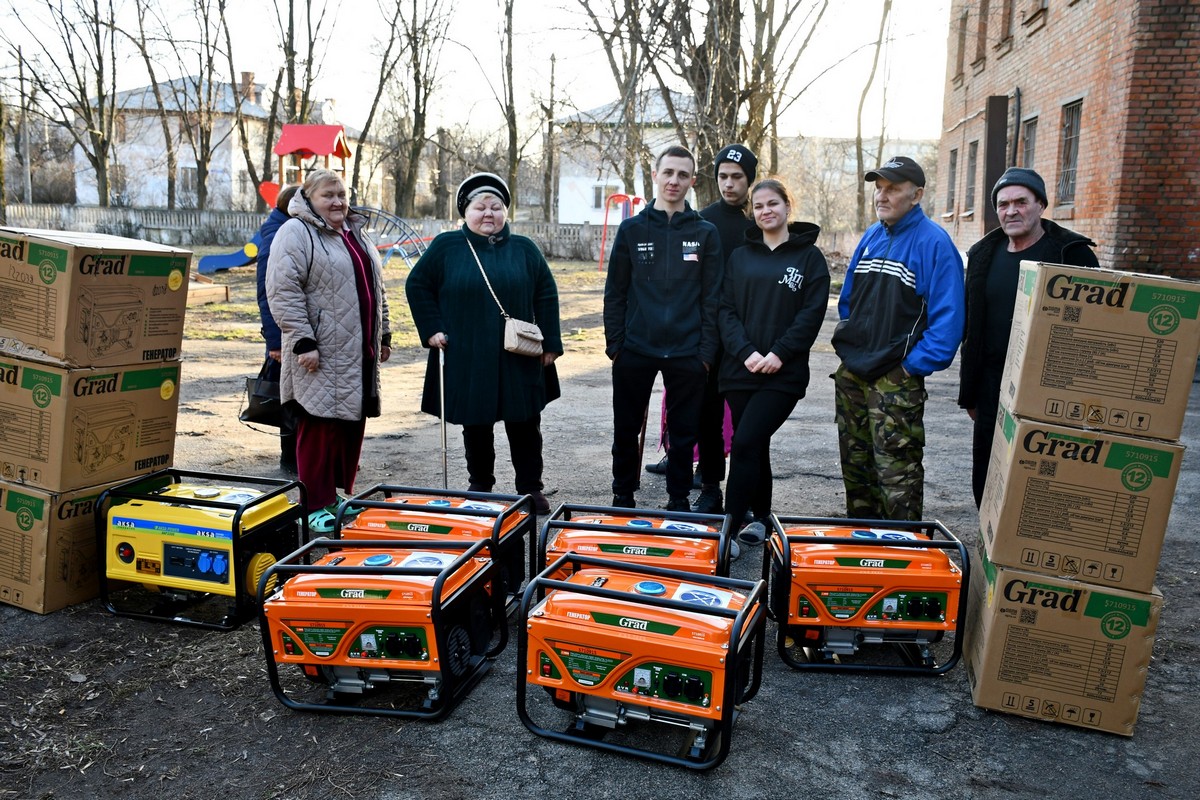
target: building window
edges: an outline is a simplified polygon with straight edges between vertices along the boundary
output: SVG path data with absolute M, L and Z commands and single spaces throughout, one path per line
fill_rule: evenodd
M 948 183 L 946 205 L 946 210 L 951 213 L 955 210 L 958 158 L 958 149 L 952 149 L 949 154 L 948 173 Z
M 975 201 L 976 180 L 978 147 L 978 141 L 973 141 L 968 146 L 966 183 L 964 195 L 964 211 L 969 212 L 974 211 Z
M 243 198 L 249 195 L 252 200 L 255 193 L 248 171 L 238 171 L 238 193 Z
M 963 13 L 959 20 L 959 24 L 957 42 L 956 65 L 955 77 L 960 77 L 964 74 L 965 50 L 968 21 L 968 13 Z
M 1014 33 L 1015 21 L 1016 16 L 1015 9 L 1017 0 L 1003 0 L 1002 5 L 1000 34 L 1001 32 L 1001 41 L 1011 39 Z
M 608 198 L 614 194 L 619 193 L 621 187 L 611 185 L 597 185 L 593 187 L 593 209 L 602 210 L 605 208 Z
M 176 193 L 179 204 L 183 207 L 194 207 L 197 201 L 198 175 L 196 167 L 181 167 L 178 170 Z
M 1061 134 L 1062 146 L 1057 185 L 1056 199 L 1058 204 L 1071 204 L 1075 201 L 1077 163 L 1078 157 L 1081 122 L 1082 100 L 1068 104 L 1063 107 Z
M 1034 117 L 1025 121 L 1023 126 L 1022 167 L 1029 169 L 1034 169 L 1037 140 L 1038 118 Z
M 109 193 L 111 203 L 118 206 L 127 205 L 128 194 L 127 175 L 125 165 L 110 163 L 108 169 Z
M 988 17 L 988 0 L 978 0 L 978 16 L 976 32 L 975 55 L 973 63 L 978 63 L 983 61 L 986 56 L 987 39 Z

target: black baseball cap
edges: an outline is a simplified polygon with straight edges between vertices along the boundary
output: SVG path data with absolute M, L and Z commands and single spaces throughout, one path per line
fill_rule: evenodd
M 898 183 L 909 181 L 919 187 L 924 187 L 926 182 L 925 175 L 920 165 L 912 159 L 904 156 L 895 156 L 874 170 L 867 172 L 864 176 L 865 182 L 874 182 L 881 177 L 893 183 Z

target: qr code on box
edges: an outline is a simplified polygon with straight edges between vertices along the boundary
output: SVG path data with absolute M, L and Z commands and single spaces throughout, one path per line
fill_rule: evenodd
M 1039 462 L 1038 471 L 1039 477 L 1055 477 L 1058 464 L 1058 462 L 1045 460 Z
M 1078 323 L 1080 320 L 1082 307 L 1069 305 L 1064 307 L 1063 314 L 1063 321 L 1070 323 Z
M 1038 613 L 1036 609 L 1021 609 L 1019 616 L 1019 624 L 1031 626 L 1036 626 L 1037 623 Z

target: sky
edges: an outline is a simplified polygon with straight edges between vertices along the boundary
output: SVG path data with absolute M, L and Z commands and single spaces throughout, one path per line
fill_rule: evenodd
M 517 0 L 514 19 L 518 107 L 529 117 L 549 94 L 551 54 L 556 57 L 555 96 L 562 115 L 603 105 L 618 96 L 605 56 L 596 37 L 580 32 L 586 23 L 573 0 Z M 891 41 L 880 64 L 873 92 L 866 105 L 864 133 L 877 133 L 882 104 L 881 83 L 887 77 L 887 134 L 901 138 L 938 138 L 940 131 L 946 62 L 949 0 L 893 0 Z M 871 49 L 865 47 L 876 35 L 883 0 L 833 0 L 822 24 L 822 31 L 806 54 L 791 87 L 801 86 L 860 46 L 857 54 L 815 81 L 784 120 L 783 135 L 853 136 L 858 98 L 870 69 Z M 434 125 L 469 124 L 480 131 L 499 130 L 503 122 L 494 94 L 499 90 L 502 11 L 499 0 L 462 0 L 451 4 L 455 14 L 442 58 L 442 79 L 432 103 Z M 335 97 L 341 122 L 359 128 L 365 120 L 374 88 L 374 64 L 364 51 L 376 5 L 368 0 L 344 0 L 318 89 L 321 97 Z M 233 32 L 237 69 L 255 72 L 259 83 L 270 83 L 277 68 L 271 3 L 235 3 Z

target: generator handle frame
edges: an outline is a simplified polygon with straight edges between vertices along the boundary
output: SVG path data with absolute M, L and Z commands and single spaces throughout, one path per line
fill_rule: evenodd
M 274 695 L 285 707 L 298 710 L 345 714 L 362 714 L 365 710 L 356 706 L 318 704 L 298 701 L 288 696 L 280 683 L 278 666 L 273 655 L 273 646 L 265 606 L 266 585 L 273 574 L 407 575 L 436 578 L 431 593 L 430 619 L 437 638 L 438 652 L 446 652 L 445 631 L 441 622 L 445 607 L 474 587 L 477 582 L 494 578 L 490 573 L 499 571 L 492 556 L 490 540 L 462 541 L 457 542 L 398 540 L 346 540 L 318 537 L 274 564 L 261 577 L 258 589 L 260 629 L 269 678 Z M 406 550 L 464 550 L 446 567 L 384 567 L 324 566 L 307 563 L 309 553 L 315 548 L 325 548 L 333 551 L 346 548 Z M 446 598 L 441 597 L 445 581 L 484 549 L 488 550 L 488 567 L 472 576 Z M 492 661 L 505 649 L 508 639 L 508 626 L 505 620 L 503 594 L 492 591 L 493 616 L 499 623 L 500 637 L 498 643 L 484 654 L 485 661 Z M 369 709 L 370 715 L 414 719 L 437 719 L 448 713 L 457 702 L 451 702 L 432 712 L 382 708 Z M 285 580 L 280 582 L 272 594 L 282 591 Z M 300 559 L 299 565 L 290 562 Z
M 709 576 L 665 568 L 633 564 L 568 552 L 532 579 L 523 594 L 518 622 L 523 628 L 517 638 L 517 711 L 522 723 L 533 733 L 557 741 L 587 744 L 606 751 L 700 771 L 711 769 L 722 763 L 729 753 L 736 705 L 754 698 L 761 684 L 765 646 L 766 600 L 766 583 L 718 576 Z M 621 601 L 635 599 L 639 604 L 732 619 L 724 680 L 724 693 L 729 705 L 716 727 L 721 740 L 717 750 L 704 760 L 695 760 L 545 728 L 537 724 L 528 713 L 526 667 L 528 648 L 527 622 L 531 608 L 530 602 L 543 584 L 547 589 L 556 589 Z M 711 608 L 674 600 L 568 582 L 550 578 L 569 561 L 578 564 L 604 567 L 617 571 L 650 575 L 745 592 L 745 600 L 741 609 Z M 736 695 L 737 665 L 746 646 L 751 648 L 751 680 L 742 695 Z
M 537 544 L 535 535 L 537 514 L 531 495 L 502 494 L 438 489 L 381 483 L 348 498 L 340 504 L 335 519 L 334 535 L 340 535 L 346 513 L 352 507 L 360 509 L 372 508 L 386 510 L 397 510 L 397 504 L 386 500 L 395 495 L 409 495 L 428 496 L 433 498 L 450 497 L 485 502 L 506 501 L 507 507 L 500 511 L 488 509 L 467 509 L 456 507 L 436 507 L 436 513 L 441 514 L 469 516 L 494 516 L 492 535 L 494 546 L 493 553 L 499 552 L 503 530 L 506 522 L 523 510 L 530 521 L 530 528 L 527 539 L 526 554 L 532 574 Z M 382 493 L 384 500 L 371 500 L 370 495 Z M 410 509 L 421 513 L 431 510 L 414 508 Z M 514 532 L 521 527 L 516 526 Z
M 536 573 L 545 566 L 550 533 L 554 530 L 588 530 L 618 533 L 630 533 L 630 527 L 613 524 L 578 522 L 570 519 L 572 514 L 597 514 L 611 516 L 711 524 L 717 523 L 718 531 L 675 531 L 663 528 L 635 528 L 637 534 L 682 538 L 716 539 L 718 543 L 718 554 L 716 571 L 719 576 L 728 577 L 730 571 L 732 539 L 730 532 L 732 521 L 728 515 L 705 514 L 693 512 L 668 512 L 659 510 L 619 508 L 608 506 L 563 503 L 547 518 L 537 538 L 537 548 L 531 572 Z
M 961 660 L 969 594 L 971 568 L 969 554 L 963 543 L 937 519 L 909 521 L 854 518 L 829 518 L 771 515 L 772 529 L 764 550 L 763 565 L 763 580 L 769 580 L 770 560 L 776 541 L 783 541 L 781 556 L 791 543 L 850 545 L 885 548 L 953 550 L 958 554 L 962 578 L 957 607 L 957 618 L 951 655 L 945 662 L 929 667 L 893 664 L 834 664 L 798 662 L 787 654 L 784 640 L 786 635 L 785 626 L 771 612 L 770 617 L 777 623 L 777 648 L 782 660 L 794 669 L 800 670 L 896 674 L 901 675 L 944 675 Z M 924 540 L 887 540 L 788 534 L 783 529 L 785 525 L 801 525 L 893 530 L 924 533 L 931 538 Z
M 153 614 L 118 609 L 112 601 L 107 574 L 107 528 L 108 512 L 117 505 L 116 500 L 127 501 L 149 499 L 167 505 L 181 505 L 235 511 L 231 523 L 231 549 L 235 562 L 241 555 L 240 541 L 245 534 L 240 525 L 245 511 L 296 490 L 298 498 L 295 508 L 301 510 L 307 507 L 307 489 L 301 481 L 199 471 L 170 467 L 135 477 L 106 489 L 98 495 L 93 518 L 97 546 L 99 594 L 103 607 L 113 615 L 159 622 L 167 618 Z M 181 498 L 152 493 L 183 482 L 189 478 L 234 485 L 242 484 L 250 488 L 275 487 L 242 504 L 202 498 Z M 204 629 L 225 631 L 235 629 L 241 622 L 232 624 L 208 622 L 177 616 L 169 620 L 190 626 Z M 311 537 L 306 514 L 297 513 L 302 543 L 307 543 Z M 141 489 L 148 483 L 153 489 Z

